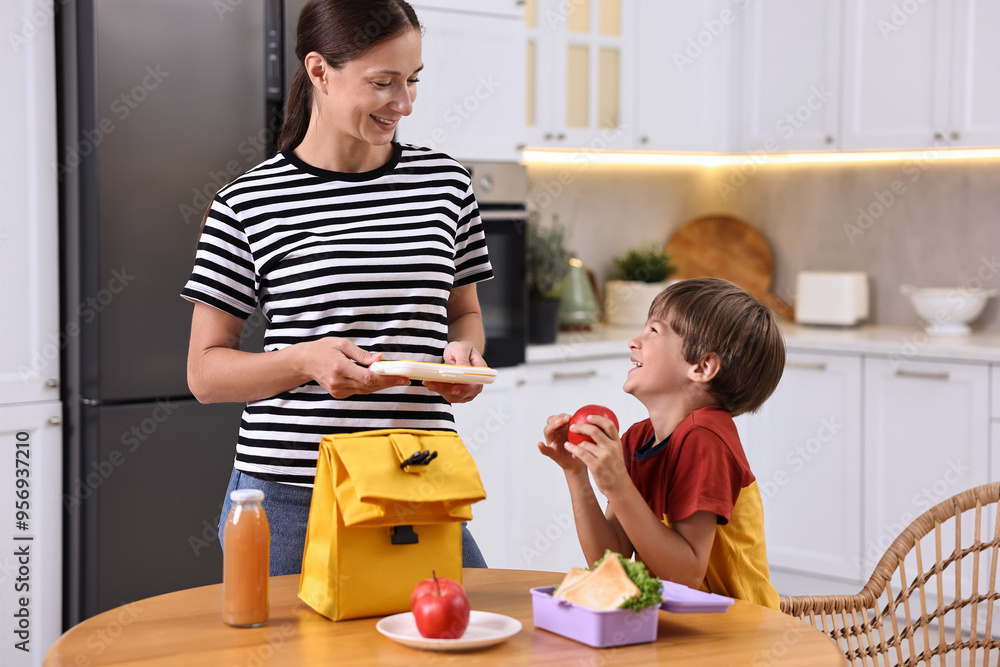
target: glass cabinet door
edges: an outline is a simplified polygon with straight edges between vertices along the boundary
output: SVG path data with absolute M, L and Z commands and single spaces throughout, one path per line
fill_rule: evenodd
M 629 58 L 633 55 L 626 50 L 633 0 L 526 0 L 527 34 L 527 99 L 526 120 L 532 144 L 545 146 L 575 148 L 610 148 L 617 142 L 625 145 L 622 119 Z

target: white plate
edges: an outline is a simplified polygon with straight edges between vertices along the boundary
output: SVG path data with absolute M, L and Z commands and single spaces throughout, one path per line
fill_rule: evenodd
M 408 612 L 385 617 L 375 625 L 378 632 L 404 645 L 414 648 L 439 651 L 462 651 L 488 647 L 502 642 L 521 631 L 522 625 L 519 620 L 500 614 L 472 610 L 470 614 L 469 624 L 461 639 L 432 639 L 422 637 L 418 630 L 412 613 Z

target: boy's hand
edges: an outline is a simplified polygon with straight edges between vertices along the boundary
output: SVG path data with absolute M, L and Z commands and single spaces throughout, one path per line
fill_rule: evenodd
M 567 442 L 563 445 L 565 450 L 587 467 L 597 487 L 604 495 L 609 497 L 617 490 L 621 488 L 624 482 L 631 483 L 626 469 L 622 452 L 622 445 L 616 427 L 610 419 L 600 415 L 592 414 L 587 417 L 588 424 L 575 424 L 570 428 L 575 432 L 591 438 L 594 442 L 583 442 L 577 445 Z
M 574 471 L 585 470 L 585 465 L 566 450 L 568 428 L 567 427 L 571 415 L 563 413 L 549 417 L 543 431 L 545 441 L 536 444 L 541 453 L 554 461 L 566 471 Z

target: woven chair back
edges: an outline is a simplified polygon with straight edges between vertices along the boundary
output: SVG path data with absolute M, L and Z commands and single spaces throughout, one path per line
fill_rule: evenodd
M 786 597 L 781 600 L 782 610 L 828 633 L 843 649 L 850 665 L 879 667 L 894 665 L 1000 665 L 1000 646 L 995 635 L 1000 624 L 1000 603 L 997 592 L 997 569 L 1000 552 L 1000 481 L 966 490 L 936 505 L 913 521 L 887 549 L 864 588 L 856 595 Z

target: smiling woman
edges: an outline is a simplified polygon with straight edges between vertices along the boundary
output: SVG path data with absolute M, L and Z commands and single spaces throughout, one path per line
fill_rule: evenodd
M 493 277 L 469 172 L 448 155 L 392 141 L 397 126 L 413 109 L 418 73 L 422 68 L 420 24 L 411 6 L 402 0 L 309 0 L 303 7 L 297 27 L 296 56 L 300 62 L 292 82 L 277 154 L 219 190 L 208 212 L 194 269 L 181 295 L 195 303 L 188 360 L 188 383 L 200 402 L 246 402 L 229 490 L 255 488 L 265 492 L 264 508 L 271 521 L 271 575 L 300 572 L 320 439 L 325 435 L 388 428 L 454 430 L 451 403 L 471 401 L 482 389 L 481 385 L 422 382 L 372 372 L 368 366 L 382 358 L 483 367 L 484 332 L 475 283 Z M 263 354 L 243 352 L 238 347 L 245 320 L 258 306 L 268 321 Z M 486 566 L 468 530 L 463 533 L 465 567 Z

